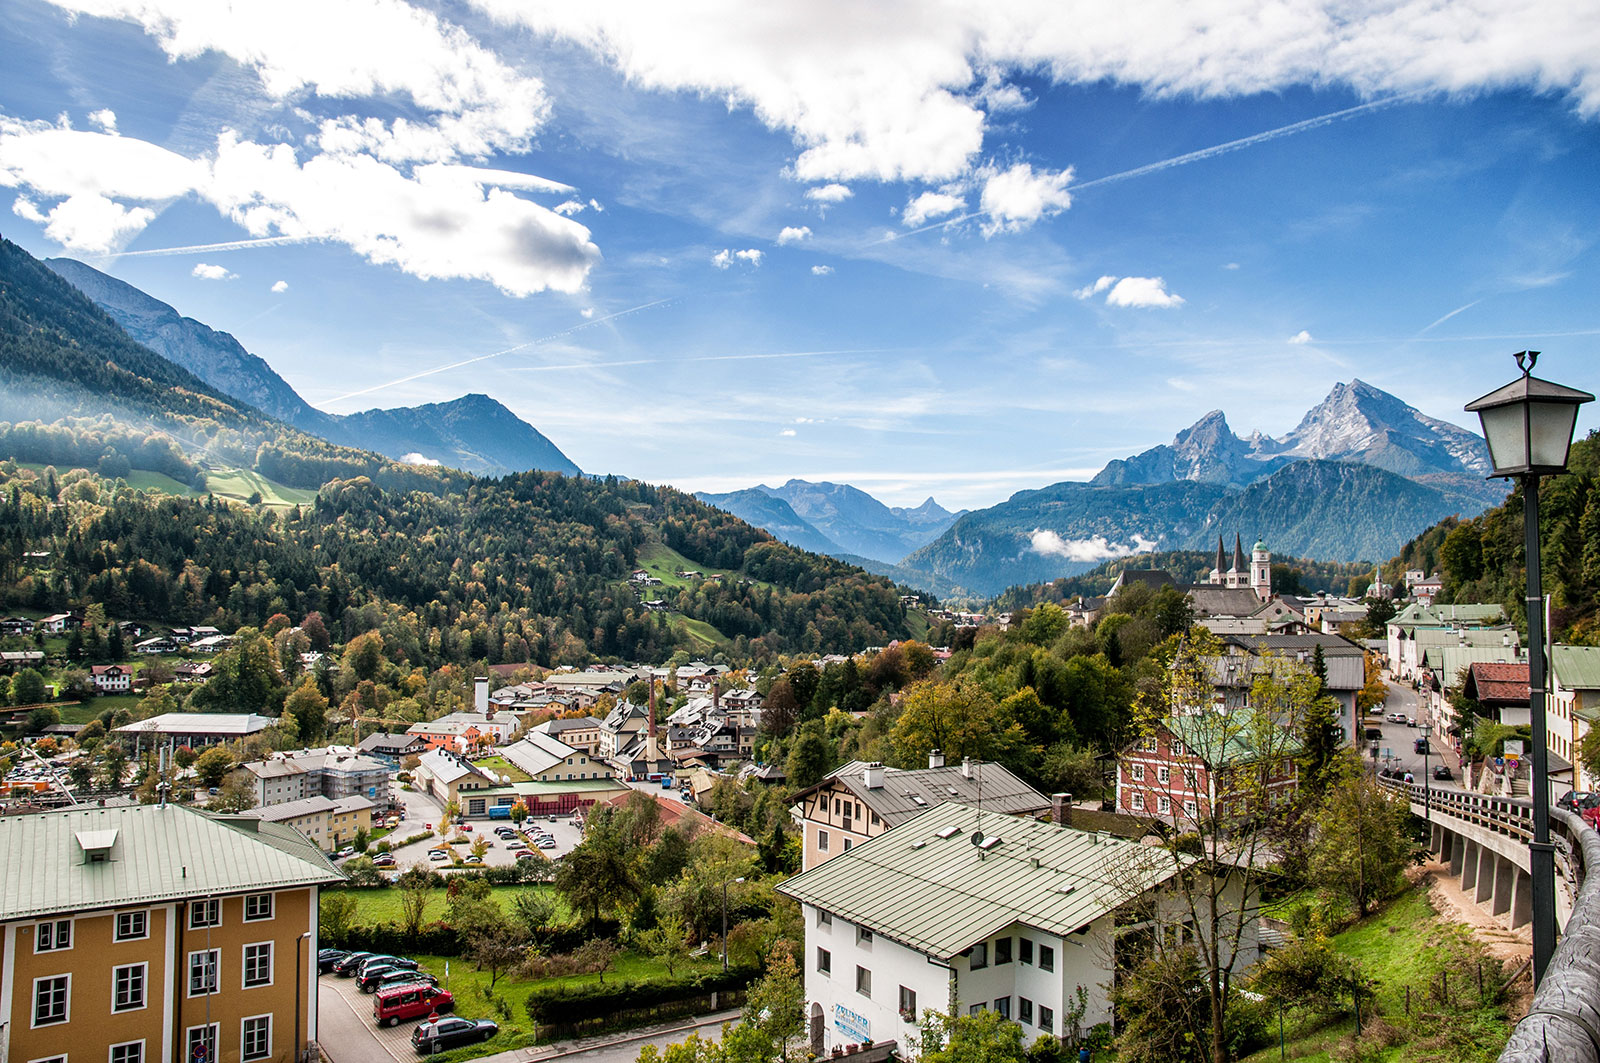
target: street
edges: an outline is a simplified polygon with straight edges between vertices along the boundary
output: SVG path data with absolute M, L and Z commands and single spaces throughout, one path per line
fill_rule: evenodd
M 1417 692 L 1409 686 L 1387 681 L 1389 692 L 1382 713 L 1397 713 L 1416 720 L 1417 726 L 1391 722 L 1371 723 L 1367 727 L 1378 727 L 1383 736 L 1375 740 L 1363 737 L 1357 748 L 1366 762 L 1373 763 L 1372 748 L 1377 746 L 1376 766 L 1402 772 L 1411 772 L 1419 783 L 1423 781 L 1425 764 L 1431 786 L 1442 789 L 1460 789 L 1460 762 L 1448 740 L 1430 732 L 1421 716 Z M 1441 763 L 1447 764 L 1454 777 L 1450 780 L 1431 779 L 1431 772 Z M 1425 756 L 1415 750 L 1416 739 L 1430 736 L 1430 752 Z

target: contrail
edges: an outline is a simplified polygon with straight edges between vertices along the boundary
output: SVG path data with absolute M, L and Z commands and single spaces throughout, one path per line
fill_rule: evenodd
M 763 360 L 805 358 L 813 357 L 886 353 L 893 349 L 879 348 L 766 353 L 696 356 L 680 358 L 653 358 L 619 361 L 537 366 L 514 366 L 508 371 L 521 372 L 542 372 L 624 367 L 670 363 L 675 364 L 740 360 Z
M 309 235 L 305 236 L 279 236 L 206 244 L 166 248 L 116 252 L 93 257 L 104 259 L 139 256 L 160 256 L 241 250 L 253 248 L 283 246 L 323 240 L 324 236 Z
M 393 380 L 344 394 L 324 401 L 328 403 L 335 403 L 454 369 L 496 358 L 551 341 L 581 330 L 639 312 L 664 305 L 675 300 L 669 298 L 655 301 L 587 321 L 541 338 L 523 343 L 495 352 L 428 369 Z
M 1425 333 L 1465 311 L 1479 304 L 1483 301 L 1480 298 L 1451 311 L 1423 328 L 1420 332 Z
M 1074 193 L 1082 190 L 1146 175 L 1210 158 L 1324 126 L 1358 115 L 1415 99 L 1425 94 L 1421 90 L 1361 104 L 1335 112 L 1301 121 L 1092 180 L 1069 185 L 1068 190 Z M 875 246 L 961 222 L 988 213 L 979 209 L 901 233 L 891 233 L 865 246 Z

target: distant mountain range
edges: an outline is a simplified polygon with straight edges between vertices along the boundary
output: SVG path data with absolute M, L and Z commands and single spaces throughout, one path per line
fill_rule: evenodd
M 312 408 L 263 359 L 246 351 L 233 336 L 178 313 L 173 307 L 122 281 L 69 258 L 45 259 L 45 264 L 89 297 L 135 340 L 192 373 L 217 390 L 307 432 L 338 444 L 374 451 L 396 460 L 416 464 L 441 464 L 488 476 L 535 469 L 579 475 L 579 467 L 536 429 L 489 396 L 471 394 L 443 403 L 333 415 Z
M 1111 559 L 1157 550 L 1213 550 L 1218 537 L 1264 538 L 1277 555 L 1347 562 L 1391 557 L 1409 539 L 1446 515 L 1474 515 L 1504 499 L 1505 487 L 1485 481 L 1489 459 L 1482 438 L 1455 425 L 1426 416 L 1396 397 L 1359 380 L 1338 384 L 1287 436 L 1235 435 L 1221 410 L 1211 411 L 1168 443 L 1110 463 L 1089 482 L 1063 482 L 1023 492 L 989 509 L 952 515 L 930 502 L 914 511 L 890 509 L 849 485 L 790 482 L 779 488 L 757 487 L 725 495 L 700 496 L 796 545 L 841 557 L 939 595 L 988 597 L 1010 586 L 1074 575 Z
M 862 490 L 849 485 L 793 479 L 776 488 L 764 485 L 725 494 L 699 493 L 700 499 L 729 512 L 797 547 L 857 561 L 871 561 L 891 567 L 911 552 L 938 537 L 965 512 L 949 513 L 931 497 L 915 508 L 889 507 Z

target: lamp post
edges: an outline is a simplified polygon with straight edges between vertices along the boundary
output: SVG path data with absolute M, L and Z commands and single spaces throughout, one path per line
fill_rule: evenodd
M 1533 978 L 1537 987 L 1556 947 L 1553 847 L 1549 837 L 1549 793 L 1545 704 L 1545 670 L 1538 512 L 1540 477 L 1564 472 L 1579 406 L 1595 399 L 1594 395 L 1531 376 L 1540 352 L 1524 351 L 1514 356 L 1522 377 L 1466 405 L 1465 411 L 1478 413 L 1494 467 L 1491 477 L 1520 479 L 1523 487 L 1527 586 L 1526 609 L 1528 627 L 1530 708 L 1532 732 L 1532 779 L 1534 840 L 1529 844 L 1532 904 Z

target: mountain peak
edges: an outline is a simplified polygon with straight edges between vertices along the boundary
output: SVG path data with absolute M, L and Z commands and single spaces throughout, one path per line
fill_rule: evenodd
M 1295 430 L 1273 444 L 1272 453 L 1282 457 L 1364 462 L 1406 476 L 1438 473 L 1480 475 L 1488 470 L 1486 449 L 1481 438 L 1459 426 L 1427 416 L 1394 395 L 1356 378 L 1349 383 L 1336 383 L 1322 403 L 1308 411 Z

